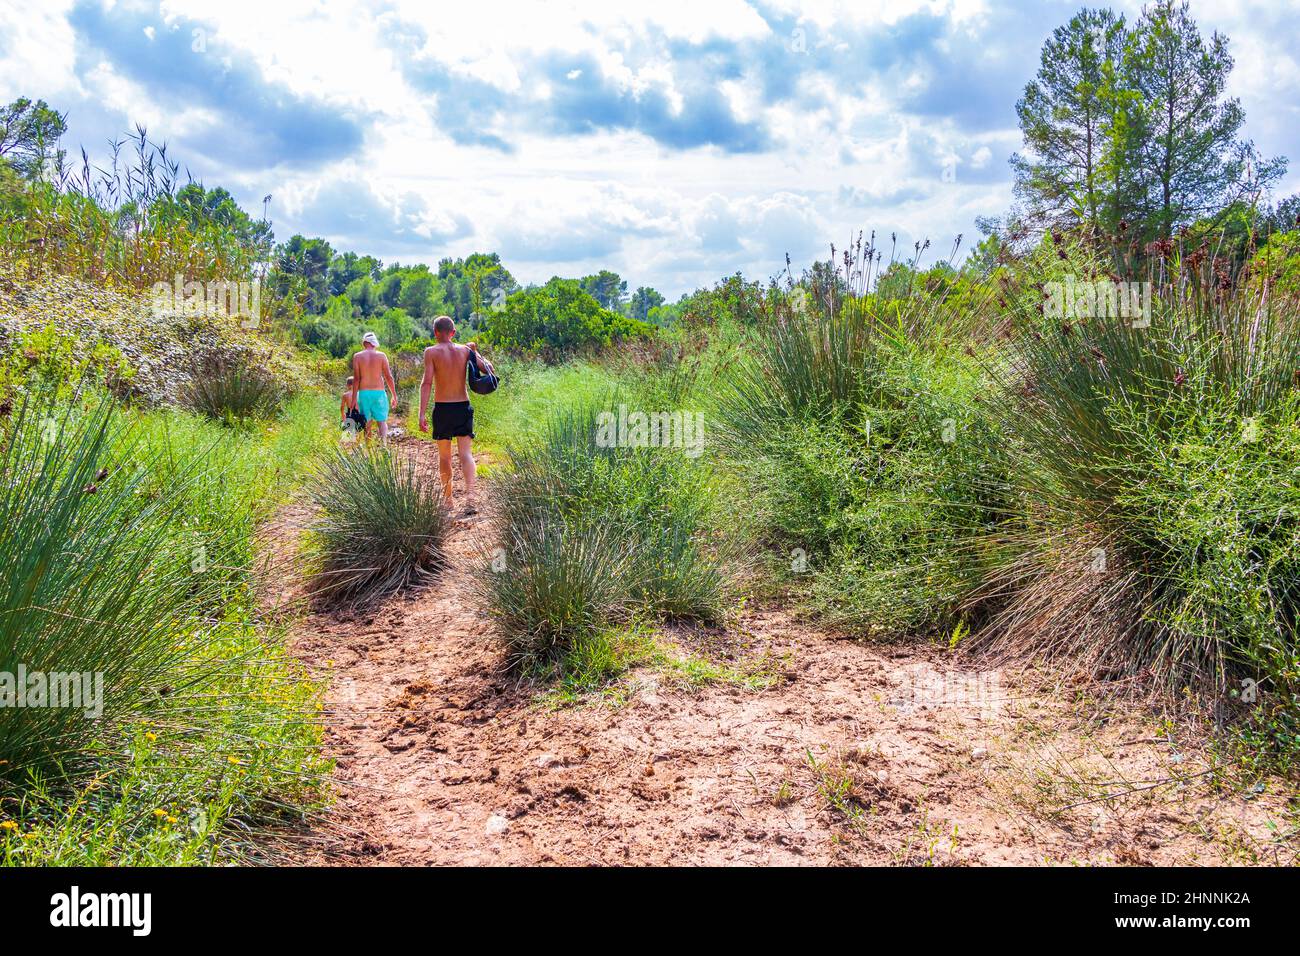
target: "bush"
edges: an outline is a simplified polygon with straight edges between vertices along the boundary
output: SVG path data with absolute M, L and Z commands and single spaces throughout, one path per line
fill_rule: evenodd
M 5 480 L 0 496 L 0 558 L 3 614 L 0 672 L 103 674 L 103 722 L 88 721 L 80 708 L 0 706 L 0 774 L 49 768 L 84 751 L 89 741 L 103 729 L 151 709 L 166 688 L 194 681 L 180 635 L 201 627 L 205 585 L 194 580 L 189 549 L 181 542 L 179 492 L 167 490 L 143 500 L 140 494 L 148 472 L 148 461 L 114 460 L 110 449 L 124 440 L 106 402 L 83 414 L 76 404 L 56 416 L 39 398 L 23 404 L 7 431 L 2 463 Z
M 1270 700 L 1297 714 L 1297 619 L 1300 572 L 1300 399 L 1295 390 L 1300 358 L 1300 329 L 1292 304 L 1270 304 L 1253 295 L 1171 290 L 1154 309 L 1149 329 L 1114 321 L 1081 321 L 1018 339 L 998 373 L 1008 432 L 1017 435 L 1015 475 L 1027 515 L 1010 541 L 1017 547 L 987 588 L 1008 601 L 988 631 L 988 638 L 1007 650 L 1080 658 L 1104 671 L 1135 673 L 1149 668 L 1174 689 L 1190 684 L 1214 688 L 1224 700 L 1242 678 L 1260 679 Z
M 977 362 L 950 344 L 947 318 L 923 297 L 884 302 L 870 296 L 846 299 L 836 311 L 785 309 L 751 361 L 741 366 L 719 398 L 719 440 L 742 487 L 753 532 L 778 556 L 777 564 L 808 586 L 812 607 L 831 623 L 857 633 L 931 631 L 949 625 L 981 573 L 980 555 L 966 543 L 1000 521 L 1004 497 L 1000 489 L 999 436 L 978 400 L 983 381 Z
M 497 479 L 496 516 L 502 534 L 493 560 L 480 576 L 478 594 L 485 609 L 499 624 L 515 662 L 543 659 L 597 629 L 639 613 L 712 622 L 720 619 L 730 584 L 717 547 L 706 539 L 710 501 L 703 468 L 675 448 L 604 447 L 596 438 L 601 413 L 618 407 L 617 396 L 573 405 L 552 415 L 543 436 L 510 449 L 506 473 Z
M 310 484 L 309 497 L 320 513 L 312 529 L 312 550 L 321 568 L 314 584 L 318 594 L 336 599 L 381 597 L 416 582 L 423 573 L 438 569 L 445 563 L 444 542 L 450 524 L 436 473 L 418 471 L 414 459 L 399 460 L 388 448 L 367 445 L 352 451 L 340 450 L 329 456 Z
M 518 291 L 507 298 L 502 309 L 487 316 L 483 342 L 509 352 L 555 359 L 580 350 L 599 348 L 616 342 L 654 335 L 655 328 L 647 323 L 626 317 L 604 308 L 590 295 L 582 290 L 577 280 L 564 280 L 556 278 L 541 287 Z
M 209 363 L 202 367 L 196 368 L 185 392 L 185 402 L 188 407 L 213 420 L 231 425 L 242 425 L 272 416 L 283 403 L 283 394 L 280 386 L 271 374 L 255 366 L 238 361 L 224 360 Z

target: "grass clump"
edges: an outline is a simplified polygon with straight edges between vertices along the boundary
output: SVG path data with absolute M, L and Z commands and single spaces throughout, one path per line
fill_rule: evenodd
M 38 395 L 4 423 L 4 534 L 0 536 L 6 610 L 0 637 L 0 671 L 103 672 L 103 711 L 97 720 L 69 708 L 0 708 L 0 862 L 21 865 L 177 865 L 242 861 L 263 852 L 251 838 L 301 819 L 324 801 L 321 782 L 329 767 L 320 754 L 319 689 L 286 653 L 278 637 L 253 624 L 249 543 L 260 508 L 274 498 L 320 425 L 310 403 L 299 403 L 266 433 L 239 437 L 198 417 L 169 410 L 137 414 L 84 396 L 66 404 L 43 402 Z M 195 530 L 208 518 L 226 528 L 225 544 L 202 561 Z
M 496 480 L 496 507 L 500 539 L 479 579 L 479 597 L 487 612 L 499 623 L 514 663 L 550 659 L 594 631 L 637 615 L 717 621 L 722 615 L 730 585 L 716 544 L 708 536 L 710 500 L 704 468 L 678 448 L 610 446 L 597 438 L 602 416 L 620 405 L 617 397 L 575 404 L 552 415 L 542 436 L 511 449 L 505 473 Z
M 244 426 L 251 422 L 270 418 L 278 412 L 284 401 L 282 390 L 274 377 L 266 370 L 240 361 L 217 360 L 195 369 L 186 387 L 184 398 L 187 407 L 213 420 L 232 426 Z
M 116 724 L 145 709 L 161 687 L 191 679 L 175 639 L 178 622 L 193 621 L 203 609 L 204 585 L 196 585 L 178 535 L 180 513 L 177 494 L 141 499 L 148 462 L 113 460 L 112 447 L 126 442 L 107 402 L 99 402 L 86 412 L 77 403 L 42 416 L 40 400 L 24 403 L 8 427 L 0 465 L 6 478 L 0 497 L 0 565 L 3 569 L 3 637 L 0 641 L 0 673 L 103 675 L 103 722 Z M 82 709 L 69 706 L 13 706 L 0 707 L 0 773 L 48 767 L 83 750 L 98 728 Z
M 1009 537 L 1014 546 L 985 590 L 1004 601 L 986 636 L 1003 649 L 1072 657 L 1110 673 L 1154 672 L 1171 690 L 1189 685 L 1212 688 L 1220 703 L 1239 695 L 1245 679 L 1259 684 L 1255 715 L 1290 713 L 1283 734 L 1296 746 L 1298 647 L 1296 635 L 1300 572 L 1300 397 L 1296 391 L 1300 335 L 1293 304 L 1270 304 L 1256 296 L 1187 288 L 1156 303 L 1149 325 L 1114 320 L 1067 323 L 1018 339 L 998 371 L 1008 432 L 1016 436 L 1017 485 L 1025 502 L 1023 523 Z
M 327 457 L 308 487 L 309 499 L 318 511 L 309 549 L 319 568 L 314 584 L 318 595 L 334 599 L 375 599 L 411 585 L 423 574 L 440 568 L 445 562 L 444 543 L 450 524 L 437 475 L 417 468 L 414 458 L 404 457 L 382 446 L 365 445 L 354 450 L 337 450 Z

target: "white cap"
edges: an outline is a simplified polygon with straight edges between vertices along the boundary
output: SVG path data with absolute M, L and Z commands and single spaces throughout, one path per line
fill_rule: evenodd
M 364 344 L 369 344 L 373 345 L 377 348 L 379 344 L 377 336 L 374 332 L 368 331 L 363 336 L 362 340 Z

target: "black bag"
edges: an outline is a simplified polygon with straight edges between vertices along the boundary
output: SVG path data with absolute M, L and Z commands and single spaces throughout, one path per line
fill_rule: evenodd
M 471 350 L 467 367 L 468 385 L 470 390 L 478 394 L 489 394 L 497 389 L 500 383 L 497 375 L 491 372 L 483 372 L 479 367 L 476 353 Z

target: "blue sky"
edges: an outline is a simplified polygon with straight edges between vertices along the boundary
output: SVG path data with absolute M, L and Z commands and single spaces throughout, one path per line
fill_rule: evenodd
M 47 2 L 38 9 L 0 1 L 0 97 L 38 96 L 69 113 L 68 145 L 103 158 L 107 141 L 142 123 L 197 180 L 227 187 L 254 213 L 267 193 L 277 236 L 324 235 L 337 247 L 410 263 L 497 249 L 521 282 L 613 268 L 635 285 L 651 284 L 672 297 L 737 270 L 760 280 L 781 270 L 787 252 L 800 267 L 861 229 L 897 234 L 903 248 L 926 236 L 943 255 L 958 233 L 976 239 L 975 216 L 1003 213 L 1012 199 L 1007 158 L 1020 144 L 1013 108 L 1048 33 L 1079 8 L 1079 3 L 899 0 L 888 4 L 695 0 L 468 3 L 199 0 L 158 3 Z M 1238 63 L 1229 89 L 1246 106 L 1248 135 L 1264 153 L 1296 160 L 1279 193 L 1300 191 L 1300 56 L 1294 49 L 1296 6 L 1282 2 L 1192 2 L 1203 29 L 1226 32 Z M 1134 17 L 1140 4 L 1112 4 Z

